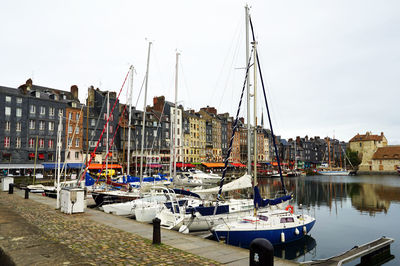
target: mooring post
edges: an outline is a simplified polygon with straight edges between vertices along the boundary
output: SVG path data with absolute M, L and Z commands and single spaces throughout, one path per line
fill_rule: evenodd
M 13 194 L 13 190 L 14 184 L 12 183 L 10 183 L 9 186 L 8 194 Z
M 25 199 L 29 199 L 29 189 L 27 188 L 25 188 Z
M 272 244 L 267 239 L 261 238 L 256 238 L 251 242 L 250 247 L 250 266 L 267 265 L 274 265 L 274 249 Z
M 152 220 L 153 224 L 153 244 L 161 244 L 161 233 L 160 226 L 161 220 L 157 218 L 155 218 Z

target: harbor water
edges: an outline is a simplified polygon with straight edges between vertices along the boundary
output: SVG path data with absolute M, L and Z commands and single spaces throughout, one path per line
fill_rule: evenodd
M 290 178 L 285 178 L 285 185 L 288 191 L 294 192 L 294 199 L 292 203 L 296 212 L 310 214 L 316 218 L 316 224 L 307 237 L 300 241 L 275 247 L 275 256 L 300 262 L 327 258 L 344 252 L 357 245 L 363 244 L 384 236 L 394 238 L 395 242 L 391 246 L 391 254 L 393 255 L 385 265 L 400 265 L 400 176 L 376 176 L 313 176 Z M 265 197 L 270 196 L 281 189 L 280 178 L 272 179 L 259 179 L 260 192 Z M 357 259 L 345 265 L 357 265 L 361 259 Z

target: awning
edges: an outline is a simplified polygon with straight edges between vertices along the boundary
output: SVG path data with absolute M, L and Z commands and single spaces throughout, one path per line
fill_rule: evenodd
M 163 166 L 160 164 L 154 163 L 152 164 L 148 164 L 144 167 L 156 168 L 160 168 Z
M 44 158 L 44 154 L 40 153 L 38 156 L 38 158 L 43 160 Z
M 97 169 L 105 169 L 106 167 L 106 165 L 100 164 L 92 164 L 94 163 L 90 164 L 88 169 L 92 170 Z M 118 164 L 108 164 L 108 168 L 110 169 L 117 168 L 122 168 L 122 166 Z
M 245 167 L 247 166 L 241 163 L 230 163 L 232 166 L 237 167 Z
M 11 153 L 3 153 L 3 157 L 10 157 L 11 155 Z
M 0 169 L 33 169 L 35 168 L 35 164 L 0 164 Z M 44 168 L 42 164 L 36 164 L 36 169 L 42 169 Z
M 188 163 L 176 163 L 176 167 L 183 168 L 181 167 L 194 168 L 195 166 L 195 165 Z
M 257 163 L 257 167 L 261 167 L 261 164 Z M 253 166 L 254 166 L 254 163 L 250 164 Z
M 225 164 L 223 163 L 203 163 L 201 164 L 209 168 L 213 168 L 217 167 L 221 168 L 225 166 Z
M 70 169 L 80 169 L 86 165 L 83 163 L 67 163 L 67 168 Z
M 58 168 L 58 163 L 44 163 L 42 164 L 45 171 L 46 170 L 54 170 L 57 166 Z M 60 163 L 60 168 L 64 167 L 63 166 L 63 163 Z
M 34 158 L 35 156 L 35 154 L 34 153 L 30 153 L 28 154 L 29 158 Z

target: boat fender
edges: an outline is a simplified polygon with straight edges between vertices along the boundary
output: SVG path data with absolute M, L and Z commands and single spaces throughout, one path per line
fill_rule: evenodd
M 299 231 L 296 227 L 295 232 L 296 233 L 294 234 L 299 235 Z
M 284 243 L 285 241 L 285 236 L 284 232 L 281 232 L 281 242 Z
M 303 232 L 305 236 L 307 234 L 307 230 L 306 226 L 303 226 Z
M 294 208 L 292 205 L 288 205 L 285 210 L 288 211 L 292 214 L 293 214 Z
M 189 233 L 189 229 L 186 225 L 182 225 L 179 229 L 179 232 L 184 234 L 188 234 Z

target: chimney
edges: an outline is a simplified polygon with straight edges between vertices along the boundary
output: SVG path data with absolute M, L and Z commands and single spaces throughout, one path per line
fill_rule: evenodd
M 19 88 L 21 93 L 26 94 L 31 90 L 33 84 L 32 79 L 29 78 L 25 83 L 25 84 L 19 86 L 18 88 Z
M 72 95 L 75 100 L 78 100 L 78 92 L 79 90 L 77 85 L 72 85 L 70 89 L 70 91 Z
M 165 102 L 165 98 L 164 96 L 160 96 L 158 97 L 154 97 L 153 100 L 153 106 L 154 110 L 159 111 L 157 112 L 162 112 L 163 110 L 163 109 Z
M 382 138 L 384 135 L 384 133 L 382 131 L 381 134 Z

